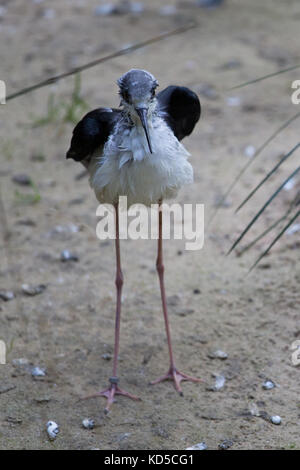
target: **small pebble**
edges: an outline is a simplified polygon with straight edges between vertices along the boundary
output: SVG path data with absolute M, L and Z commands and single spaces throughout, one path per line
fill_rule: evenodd
M 244 152 L 245 156 L 250 157 L 248 158 L 252 158 L 255 154 L 256 152 L 256 148 L 253 145 L 249 145 L 244 148 Z
M 283 188 L 285 191 L 289 191 L 294 188 L 295 182 L 293 178 L 288 181 L 287 182 L 283 187 Z
M 104 355 L 103 353 L 101 357 L 103 358 L 103 359 L 108 361 L 111 360 L 112 356 L 112 355 L 108 353 L 104 353 Z
M 216 350 L 216 351 L 209 353 L 208 357 L 209 356 L 212 359 L 216 358 L 224 360 L 228 358 L 228 354 L 225 352 L 221 350 Z
M 83 418 L 82 424 L 84 428 L 92 430 L 90 429 L 93 429 L 95 427 L 95 423 L 93 419 L 89 418 L 85 418 L 84 420 Z
M 61 253 L 60 258 L 62 262 L 72 261 L 76 261 L 77 262 L 79 260 L 78 256 L 72 253 L 68 250 L 63 250 Z
M 12 181 L 17 184 L 25 186 L 27 185 L 27 186 L 31 184 L 31 179 L 28 175 L 24 174 L 17 174 L 12 177 Z
M 14 296 L 14 292 L 10 291 L 0 291 L 0 298 L 5 301 L 9 301 L 13 299 L 14 299 L 15 295 Z
M 266 380 L 262 385 L 263 389 L 268 390 L 272 389 L 277 386 L 275 384 L 274 382 L 270 380 Z
M 31 375 L 34 377 L 42 377 L 46 375 L 46 372 L 44 368 L 40 368 L 39 366 L 34 366 L 36 367 L 33 367 L 31 371 Z
M 215 384 L 214 388 L 216 392 L 217 391 L 223 388 L 225 384 L 226 379 L 225 378 L 223 375 L 216 375 L 215 378 Z
M 207 446 L 205 442 L 203 442 L 205 441 L 201 442 L 190 447 L 186 448 L 186 450 L 206 450 L 207 448 Z
M 276 425 L 280 425 L 281 423 L 281 417 L 277 415 L 274 415 L 273 417 L 272 415 L 270 419 L 272 423 Z
M 59 428 L 58 424 L 53 421 L 48 421 L 46 426 L 47 428 L 47 432 L 50 439 L 53 440 L 56 438 L 59 432 Z
M 28 295 L 29 296 L 33 296 L 41 294 L 46 288 L 46 285 L 40 284 L 42 285 L 32 286 L 31 286 L 27 284 L 23 284 L 21 287 L 24 294 Z
M 218 446 L 220 450 L 226 450 L 230 448 L 233 444 L 233 441 L 229 440 L 225 439 L 227 440 L 225 440 L 221 443 Z
M 300 231 L 300 224 L 298 223 L 296 224 L 295 224 L 290 227 L 289 228 L 286 232 L 288 235 L 294 235 L 292 234 L 296 233 Z

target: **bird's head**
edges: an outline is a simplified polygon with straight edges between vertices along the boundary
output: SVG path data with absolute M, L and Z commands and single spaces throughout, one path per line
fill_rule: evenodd
M 121 103 L 131 116 L 139 119 L 144 129 L 150 152 L 152 153 L 151 141 L 150 140 L 148 124 L 148 115 L 152 112 L 155 107 L 155 91 L 158 85 L 158 82 L 152 74 L 144 70 L 136 69 L 132 69 L 119 78 L 118 82 L 121 99 Z

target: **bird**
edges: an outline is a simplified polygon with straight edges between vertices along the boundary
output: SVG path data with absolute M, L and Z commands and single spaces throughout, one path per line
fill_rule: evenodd
M 126 195 L 128 207 L 136 203 L 147 205 L 158 204 L 158 244 L 156 265 L 159 281 L 170 363 L 167 373 L 150 383 L 153 385 L 171 379 L 176 390 L 182 396 L 181 381 L 201 382 L 202 380 L 182 373 L 176 368 L 172 345 L 164 281 L 162 233 L 163 219 L 162 206 L 163 200 L 175 197 L 182 186 L 193 183 L 193 168 L 188 160 L 189 154 L 180 141 L 185 137 L 191 134 L 200 117 L 201 107 L 199 99 L 195 92 L 184 86 L 170 85 L 157 94 L 158 80 L 149 72 L 142 69 L 131 69 L 117 80 L 121 100 L 119 108 L 99 108 L 87 113 L 74 128 L 70 146 L 65 157 L 84 165 L 88 172 L 90 185 L 100 203 L 110 203 L 114 209 L 116 265 L 116 275 L 115 279 L 116 291 L 115 337 L 112 375 L 109 379 L 108 387 L 84 398 L 102 396 L 106 398 L 105 412 L 109 412 L 117 394 L 136 400 L 140 398 L 120 388 L 117 372 L 120 337 L 121 299 L 124 279 L 121 264 L 119 228 L 119 198 Z

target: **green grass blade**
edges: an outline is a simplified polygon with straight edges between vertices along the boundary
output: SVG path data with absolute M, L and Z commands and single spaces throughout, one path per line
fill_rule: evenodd
M 285 161 L 299 148 L 300 144 L 299 142 L 294 148 L 280 159 L 280 160 L 273 168 L 249 194 L 238 207 L 235 212 L 237 213 L 251 198 L 264 183 L 270 178 Z
M 267 79 L 287 72 L 290 71 L 300 68 L 300 64 L 298 64 L 284 69 L 282 69 L 276 72 L 270 73 L 261 77 L 256 78 L 230 88 L 228 89 L 231 90 L 238 89 Z
M 254 269 L 261 260 L 264 257 L 268 254 L 271 249 L 275 244 L 283 235 L 285 232 L 293 223 L 300 215 L 300 210 L 297 211 L 297 212 L 284 227 L 275 238 L 264 252 L 263 252 L 252 266 L 249 271 L 250 272 Z
M 243 254 L 251 248 L 261 239 L 266 235 L 279 224 L 287 219 L 290 214 L 295 207 L 300 203 L 300 190 L 296 195 L 295 197 L 289 205 L 289 206 L 285 214 L 275 221 L 275 222 L 259 235 L 252 241 L 241 250 L 239 252 L 239 256 L 243 255 Z
M 275 131 L 258 149 L 254 155 L 244 166 L 231 184 L 226 191 L 224 195 L 218 204 L 215 210 L 212 215 L 208 221 L 207 228 L 209 226 L 217 214 L 220 208 L 223 204 L 226 199 L 242 176 L 249 167 L 262 152 L 270 142 L 276 138 L 278 134 L 279 134 L 291 124 L 295 120 L 300 117 L 300 111 L 290 118 Z
M 252 219 L 244 230 L 231 247 L 227 254 L 228 256 L 243 238 L 264 211 L 280 192 L 288 181 L 292 179 L 300 170 L 300 166 L 299 166 L 288 176 L 285 180 L 276 190 L 272 195 L 257 213 Z

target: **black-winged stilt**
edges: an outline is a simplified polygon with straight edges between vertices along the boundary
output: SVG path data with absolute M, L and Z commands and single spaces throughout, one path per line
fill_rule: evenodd
M 121 265 L 119 235 L 119 196 L 127 196 L 128 206 L 135 203 L 142 203 L 146 205 L 159 204 L 159 224 L 158 251 L 156 265 L 159 278 L 163 310 L 170 360 L 170 366 L 167 373 L 153 382 L 155 384 L 167 379 L 173 380 L 175 388 L 182 395 L 180 381 L 185 380 L 195 382 L 202 381 L 178 371 L 175 365 L 172 347 L 164 283 L 164 273 L 162 239 L 162 215 L 161 204 L 164 199 L 174 197 L 182 185 L 193 183 L 193 170 L 187 158 L 189 154 L 179 141 L 190 134 L 200 117 L 201 108 L 197 95 L 188 88 L 179 86 L 169 86 L 156 95 L 157 81 L 152 74 L 144 70 L 133 69 L 121 76 L 118 82 L 121 99 L 121 109 L 100 108 L 90 112 L 76 125 L 67 157 L 81 162 L 87 169 L 90 176 L 90 183 L 99 202 L 112 204 L 115 208 L 116 285 L 117 296 L 113 369 L 109 387 L 91 396 L 103 396 L 107 398 L 106 411 L 108 411 L 117 394 L 138 400 L 139 398 L 119 388 L 118 383 L 117 368 L 119 349 L 121 302 L 123 279 Z

